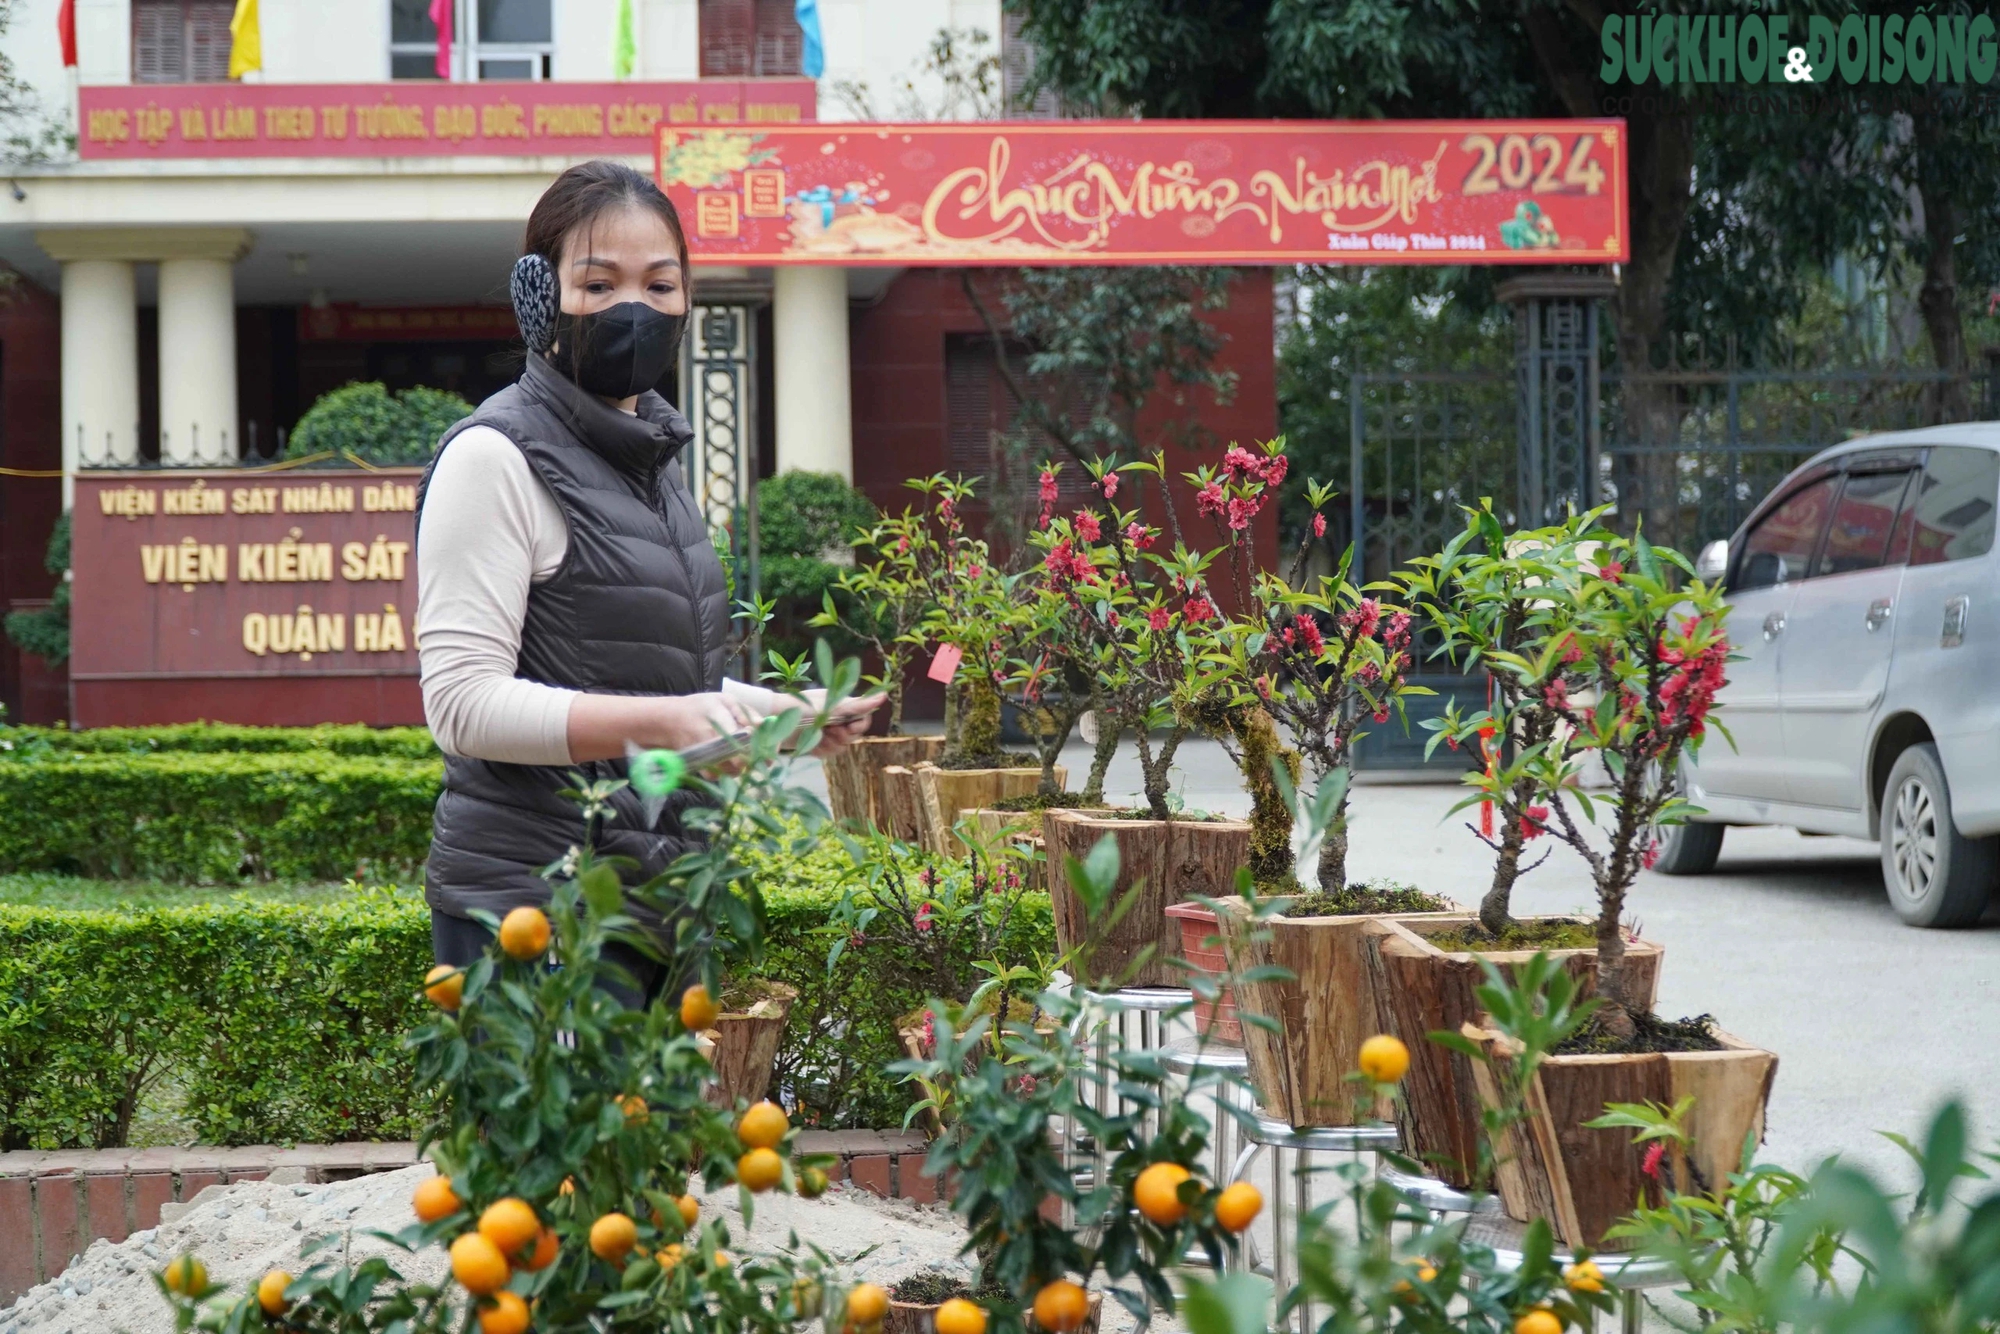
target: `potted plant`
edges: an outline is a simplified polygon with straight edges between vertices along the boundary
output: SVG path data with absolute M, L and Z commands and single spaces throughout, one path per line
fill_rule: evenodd
M 947 684 L 946 735 L 940 754 L 914 767 L 927 847 L 952 855 L 962 849 L 952 832 L 964 810 L 990 808 L 1007 798 L 1032 796 L 1047 780 L 1060 788 L 1067 771 L 1047 773 L 1038 761 L 1008 753 L 1002 748 L 1001 719 L 1009 634 L 1024 613 L 1015 596 L 1015 583 L 996 569 L 988 543 L 970 534 L 961 510 L 973 495 L 972 483 L 939 475 L 908 483 L 929 498 L 928 541 L 913 545 L 918 573 L 932 605 L 921 632 L 927 641 L 939 645 L 931 675 Z
M 725 1107 L 735 1107 L 741 1099 L 755 1104 L 766 1096 L 784 1032 L 798 994 L 789 984 L 762 979 L 725 984 L 714 1024 L 704 1034 L 713 1044 L 709 1057 L 717 1079 L 708 1092 L 711 1100 Z
M 1107 836 L 1116 841 L 1123 870 L 1119 892 L 1137 894 L 1131 907 L 1096 945 L 1095 969 L 1130 976 L 1134 985 L 1182 985 L 1185 977 L 1172 961 L 1180 941 L 1180 925 L 1165 914 L 1168 906 L 1228 893 L 1249 852 L 1250 825 L 1178 808 L 1169 789 L 1176 750 L 1191 728 L 1176 706 L 1197 683 L 1199 628 L 1217 614 L 1200 578 L 1206 559 L 1177 546 L 1171 554 L 1157 550 L 1163 526 L 1117 504 L 1123 475 L 1140 479 L 1130 492 L 1155 494 L 1173 524 L 1162 457 L 1121 466 L 1103 459 L 1090 463 L 1091 489 L 1105 504 L 1055 516 L 1057 466 L 1044 465 L 1041 519 L 1033 543 L 1043 553 L 1041 578 L 1060 628 L 1049 641 L 1066 646 L 1074 674 L 1089 676 L 1088 696 L 1100 718 L 1099 727 L 1130 734 L 1138 753 L 1145 806 L 1139 809 L 1051 809 L 1043 822 L 1048 874 L 1059 945 L 1069 949 L 1085 937 L 1085 902 L 1065 880 L 1065 869 Z
M 1493 657 L 1492 670 L 1516 673 L 1525 687 L 1481 714 L 1446 713 L 1440 728 L 1464 742 L 1485 726 L 1499 736 L 1536 735 L 1548 738 L 1467 777 L 1478 793 L 1499 806 L 1522 781 L 1533 784 L 1535 826 L 1582 858 L 1591 871 L 1599 907 L 1584 949 L 1552 950 L 1598 1003 L 1588 1025 L 1540 1064 L 1532 1136 L 1539 1149 L 1499 1182 L 1508 1207 L 1520 1217 L 1539 1199 L 1567 1198 L 1573 1207 L 1555 1221 L 1571 1243 L 1598 1245 L 1615 1195 L 1619 1214 L 1629 1205 L 1638 1152 L 1607 1158 L 1609 1140 L 1580 1129 L 1607 1103 L 1658 1100 L 1674 1079 L 1736 1089 L 1728 1124 L 1712 1127 L 1730 1153 L 1760 1124 L 1775 1058 L 1718 1031 L 1710 1017 L 1671 1021 L 1653 1013 L 1661 952 L 1633 934 L 1623 920 L 1629 889 L 1657 854 L 1659 828 L 1684 820 L 1691 808 L 1678 789 L 1679 765 L 1702 745 L 1729 655 L 1721 590 L 1694 580 L 1686 559 L 1637 535 L 1629 540 L 1594 531 L 1595 512 L 1566 524 L 1596 544 L 1566 592 L 1550 589 L 1550 604 L 1562 606 L 1563 637 L 1534 658 Z M 1465 967 L 1424 933 L 1399 927 L 1379 944 L 1399 1025 L 1454 1032 L 1481 1019 L 1460 988 Z M 1474 1071 L 1435 1062 L 1435 1081 L 1411 1081 L 1412 1144 L 1432 1149 L 1481 1104 Z M 1503 940 L 1487 943 L 1484 959 L 1504 971 L 1522 957 Z M 1580 783 L 1592 762 L 1610 775 L 1609 794 L 1591 795 Z M 1535 533 L 1496 543 L 1497 522 L 1487 530 L 1489 551 L 1530 550 Z M 1481 1037 L 1488 1055 L 1506 1054 Z M 1566 684 L 1579 675 L 1587 693 Z
M 865 680 L 888 695 L 888 736 L 861 738 L 824 760 L 830 809 L 836 820 L 859 821 L 875 829 L 890 829 L 882 773 L 889 766 L 909 767 L 936 758 L 944 744 L 943 737 L 905 735 L 902 724 L 907 671 L 922 643 L 921 629 L 933 608 L 928 588 L 918 569 L 923 546 L 934 541 L 922 517 L 907 509 L 899 516 L 882 520 L 860 538 L 856 546 L 875 558 L 842 575 L 839 586 L 849 599 L 847 608 L 837 608 L 830 594 L 825 597 L 822 611 L 808 623 L 817 628 L 840 626 L 866 643 L 881 666 L 880 676 Z
M 977 1268 L 954 1296 L 1019 1293 L 1029 1327 L 1089 1334 L 1098 1328 L 1105 1293 L 1090 1288 L 1101 1272 L 1112 1296 L 1141 1323 L 1176 1310 L 1167 1274 L 1198 1250 L 1220 1271 L 1263 1201 L 1252 1186 L 1203 1181 L 1201 1171 L 1211 1126 L 1197 1109 L 1197 1097 L 1223 1077 L 1209 1072 L 1184 1094 L 1154 1054 L 1099 1040 L 1090 993 L 1080 988 L 1050 990 L 1035 1000 L 1036 1019 L 1016 1018 L 981 995 L 1007 985 L 996 977 L 964 1006 L 937 1001 L 930 1055 L 900 1067 L 936 1099 L 945 1098 L 952 1112 L 945 1132 L 932 1143 L 924 1171 L 948 1183 L 951 1208 L 965 1219 Z M 1090 907 L 1085 943 L 1064 962 L 1089 957 L 1089 944 L 1117 914 L 1118 857 L 1109 839 L 1064 874 Z M 1080 1180 L 1064 1147 L 1082 1135 L 1096 1146 L 1103 1169 Z M 937 1276 L 920 1276 L 925 1299 L 943 1297 Z

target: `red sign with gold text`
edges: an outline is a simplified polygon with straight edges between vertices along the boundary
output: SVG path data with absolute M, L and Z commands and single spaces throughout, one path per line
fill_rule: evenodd
M 72 629 L 72 680 L 416 675 L 415 507 L 419 469 L 260 473 L 244 471 L 84 473 L 77 480 L 71 555 L 79 614 Z
M 1222 123 L 1159 121 L 659 127 L 656 171 L 688 220 L 693 251 L 712 263 L 930 265 L 1164 263 L 1527 263 L 1624 261 L 1628 255 L 1625 125 L 1617 120 Z
M 403 82 L 347 85 L 214 84 L 90 86 L 80 88 L 79 156 L 86 159 L 466 155 L 551 155 L 642 154 L 652 149 L 658 127 L 724 122 L 786 123 L 812 120 L 816 113 L 815 83 L 807 78 L 599 84 L 558 82 L 454 83 Z

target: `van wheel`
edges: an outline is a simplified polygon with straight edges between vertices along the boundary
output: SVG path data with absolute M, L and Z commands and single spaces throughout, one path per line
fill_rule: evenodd
M 1680 876 L 1709 874 L 1716 867 L 1727 826 L 1721 824 L 1686 822 L 1661 828 L 1659 856 L 1654 869 L 1664 874 Z
M 1920 743 L 1906 748 L 1895 761 L 1884 789 L 1880 850 L 1886 890 L 1893 909 L 1905 923 L 1922 927 L 1958 927 L 1972 924 L 1982 915 L 2000 866 L 1995 839 L 1968 839 L 1958 832 L 1952 818 L 1949 790 L 1934 744 Z

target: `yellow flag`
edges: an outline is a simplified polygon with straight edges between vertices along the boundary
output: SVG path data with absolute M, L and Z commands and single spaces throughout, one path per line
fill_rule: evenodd
M 240 78 L 246 71 L 262 69 L 261 40 L 258 0 L 238 0 L 230 26 L 232 41 L 228 73 L 231 79 Z

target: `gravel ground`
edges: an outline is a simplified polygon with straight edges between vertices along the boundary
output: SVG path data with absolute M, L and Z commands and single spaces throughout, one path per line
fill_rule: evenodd
M 115 1244 L 100 1239 L 58 1279 L 32 1289 L 0 1314 L 0 1334 L 103 1334 L 107 1331 L 164 1334 L 172 1329 L 171 1310 L 156 1290 L 151 1276 L 178 1254 L 192 1249 L 206 1264 L 212 1279 L 240 1291 L 272 1268 L 302 1271 L 301 1247 L 313 1238 L 350 1231 L 353 1257 L 395 1252 L 399 1271 L 412 1281 L 437 1282 L 446 1273 L 445 1253 L 439 1248 L 409 1256 L 361 1235 L 370 1229 L 397 1230 L 411 1222 L 411 1192 L 433 1169 L 423 1165 L 323 1186 L 242 1183 L 208 1192 L 183 1217 Z M 955 1265 L 964 1232 L 946 1210 L 873 1197 L 837 1186 L 818 1202 L 772 1195 L 759 1203 L 746 1247 L 734 1188 L 709 1197 L 730 1216 L 739 1251 L 782 1249 L 793 1230 L 840 1258 L 877 1248 L 851 1267 L 854 1277 L 888 1284 L 931 1264 Z

